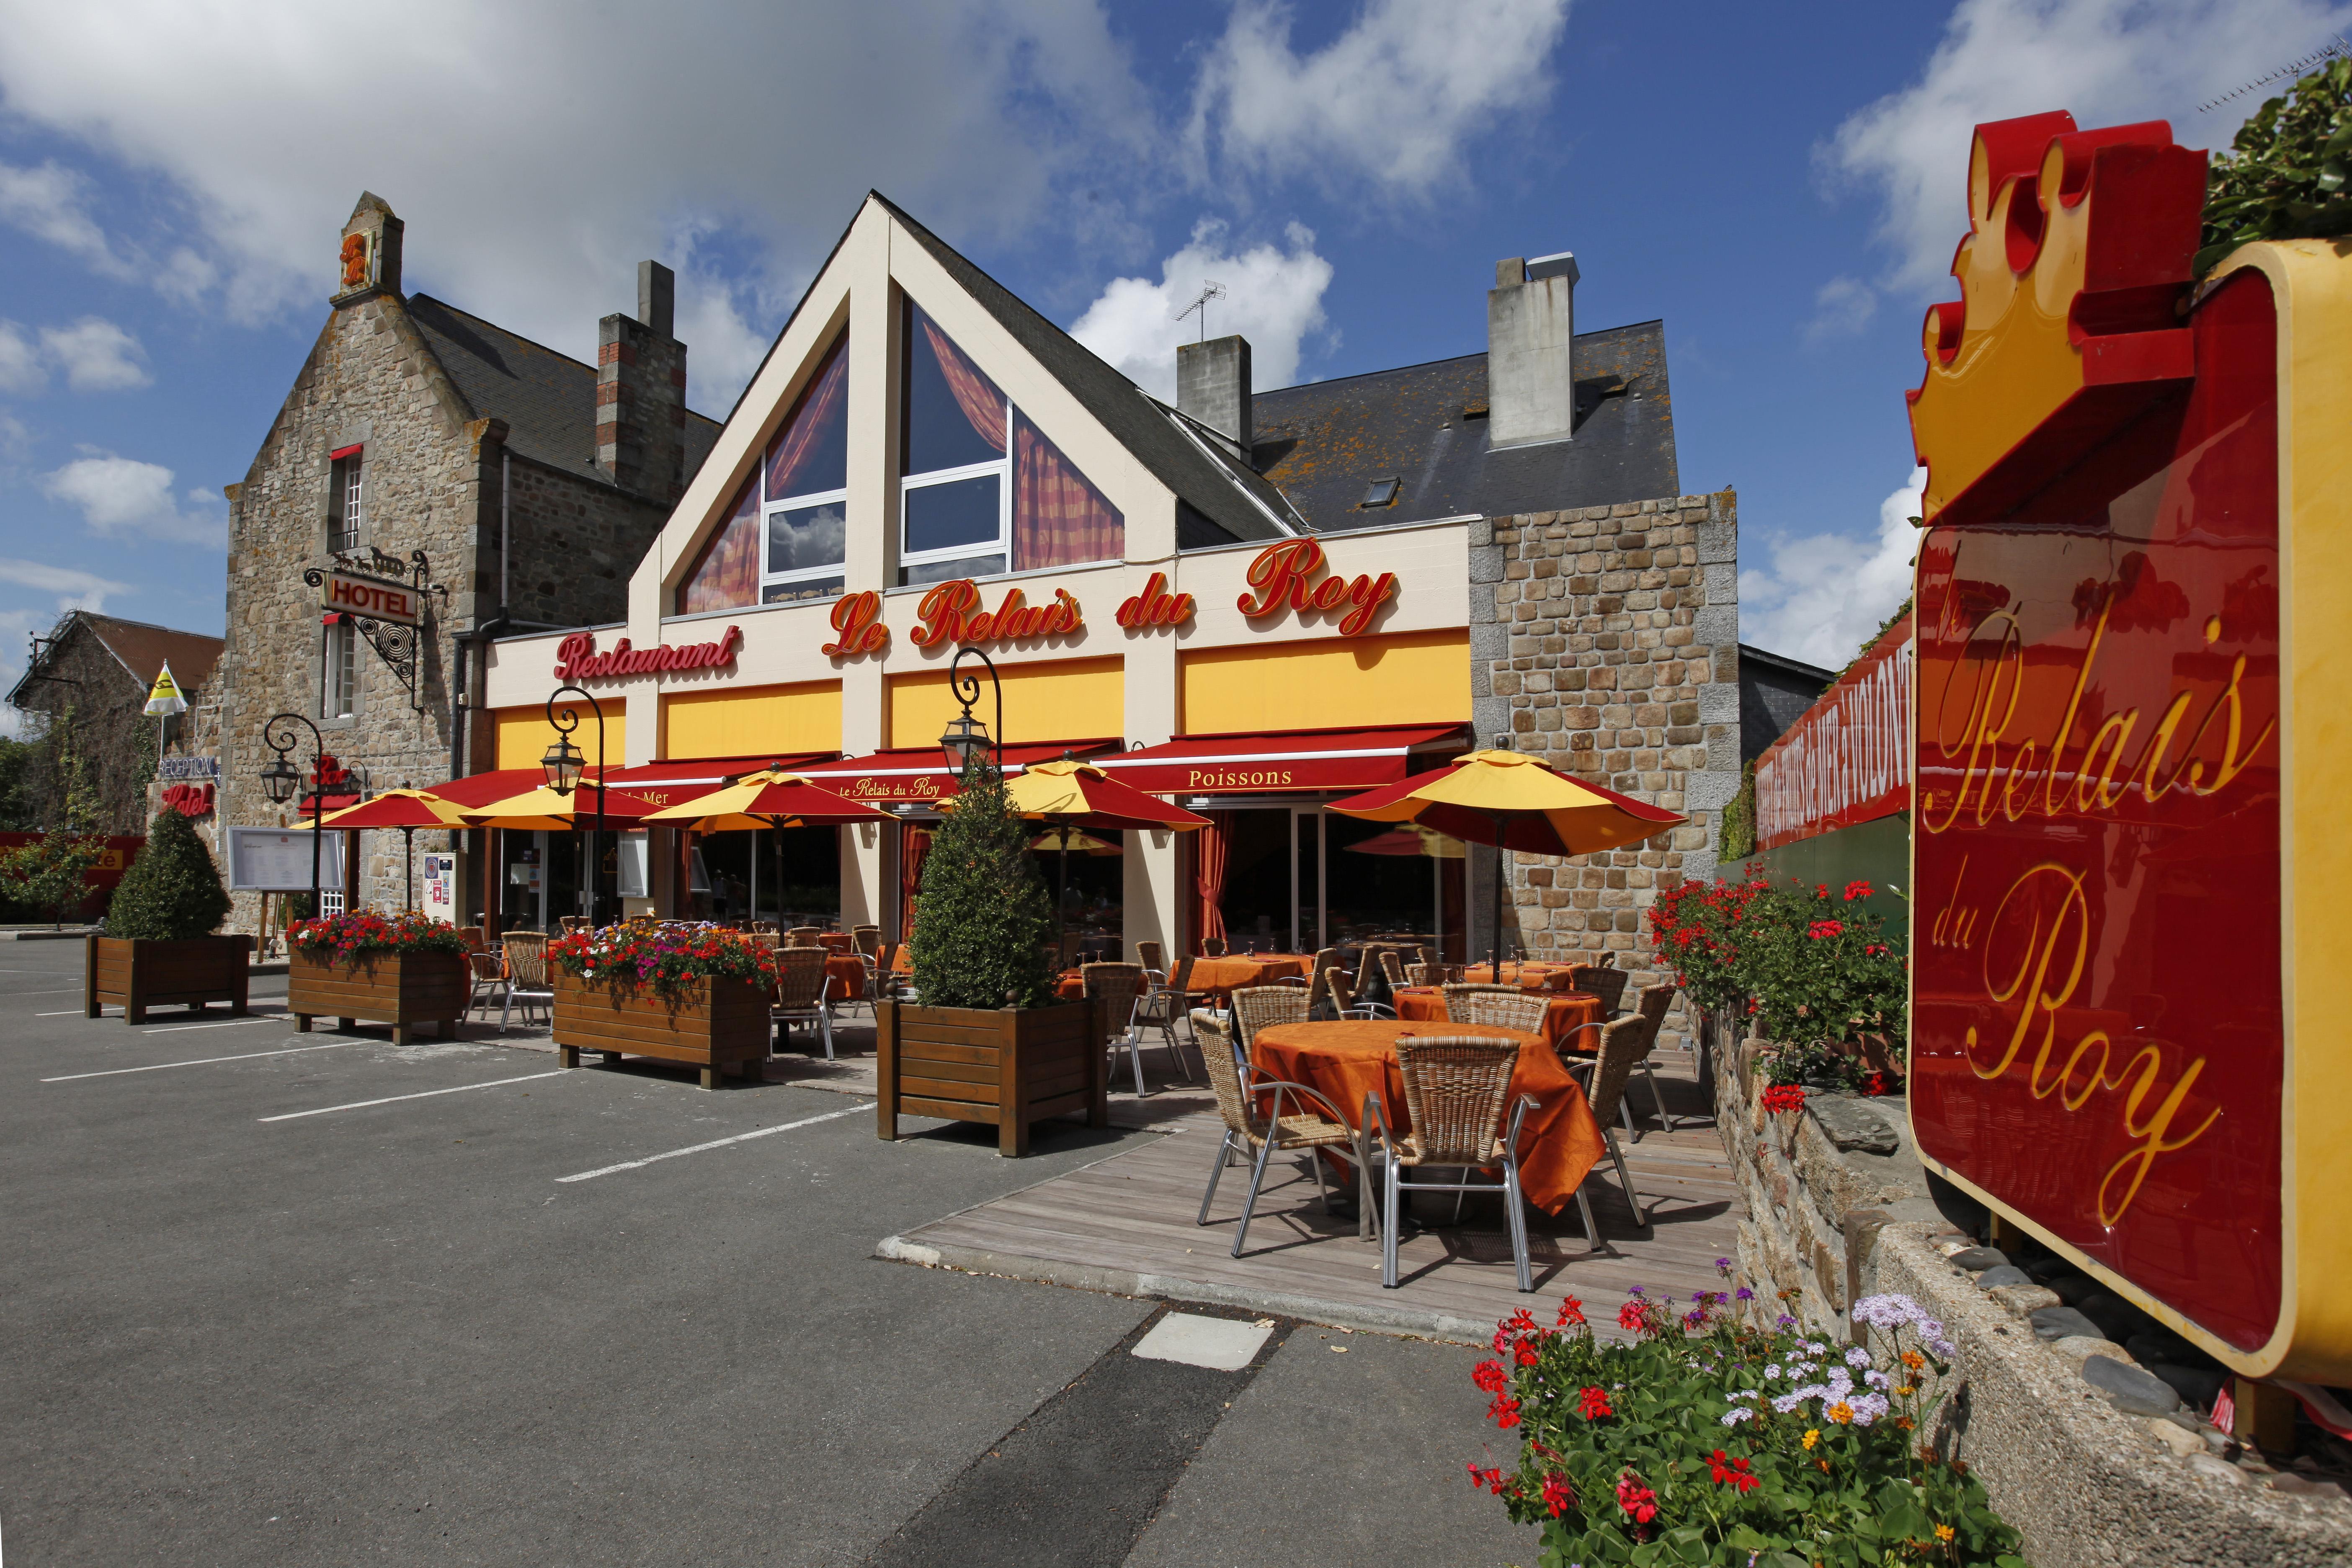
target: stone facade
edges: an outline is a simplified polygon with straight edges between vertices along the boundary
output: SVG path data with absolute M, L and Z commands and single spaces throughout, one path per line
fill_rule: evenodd
M 1736 496 L 1727 491 L 1501 518 L 1473 525 L 1470 557 L 1474 722 L 1481 744 L 1499 734 L 1565 772 L 1686 815 L 1690 823 L 1643 846 L 1570 858 L 1510 856 L 1503 942 L 1533 957 L 1591 963 L 1609 953 L 1643 985 L 1670 979 L 1650 969 L 1644 914 L 1660 883 L 1714 876 L 1719 817 L 1740 784 Z M 1473 947 L 1484 948 L 1493 858 L 1474 851 L 1469 861 Z M 1688 1026 L 1678 1011 L 1660 1042 L 1684 1046 Z

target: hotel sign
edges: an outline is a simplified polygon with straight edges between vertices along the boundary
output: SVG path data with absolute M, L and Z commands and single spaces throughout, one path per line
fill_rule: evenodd
M 415 627 L 421 618 L 418 591 L 412 584 L 331 569 L 320 572 L 320 604 L 327 611 L 346 613 L 393 625 Z

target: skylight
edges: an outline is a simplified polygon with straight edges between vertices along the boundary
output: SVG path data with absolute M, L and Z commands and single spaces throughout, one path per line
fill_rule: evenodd
M 1393 502 L 1400 488 L 1400 480 L 1395 478 L 1382 478 L 1371 481 L 1360 505 L 1364 508 L 1373 508 L 1388 506 Z

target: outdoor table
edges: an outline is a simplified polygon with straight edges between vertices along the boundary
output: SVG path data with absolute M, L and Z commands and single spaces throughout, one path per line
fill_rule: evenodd
M 835 1001 L 855 999 L 864 996 L 866 986 L 866 971 L 864 960 L 856 954 L 841 955 L 829 953 L 824 962 L 827 982 L 827 998 Z
M 1572 984 L 1573 966 L 1541 963 L 1507 963 L 1503 964 L 1504 984 L 1517 984 L 1521 989 L 1565 991 Z M 1465 984 L 1493 984 L 1493 966 L 1488 964 L 1469 965 L 1465 972 Z
M 1272 1079 L 1305 1084 L 1327 1097 L 1356 1125 L 1368 1092 L 1381 1093 L 1391 1134 L 1402 1137 L 1411 1127 L 1393 1043 L 1402 1036 L 1475 1037 L 1513 1041 L 1522 1047 L 1510 1086 L 1513 1098 L 1525 1093 L 1538 1102 L 1522 1125 L 1519 1148 L 1521 1184 L 1528 1201 L 1548 1214 L 1559 1214 L 1573 1198 L 1585 1175 L 1606 1152 L 1601 1133 L 1580 1088 L 1538 1035 L 1495 1026 L 1444 1023 L 1416 1027 L 1395 1021 L 1341 1021 L 1265 1025 L 1253 1034 L 1251 1051 L 1254 1066 Z
M 1592 994 L 1555 991 L 1549 995 L 1542 1032 L 1545 1042 L 1558 1051 L 1590 1056 L 1598 1049 L 1598 1030 L 1588 1026 L 1602 1023 L 1604 1016 L 1601 999 Z M 1437 987 L 1398 987 L 1393 994 L 1399 1018 L 1404 1021 L 1448 1021 L 1445 996 Z
M 1196 959 L 1188 982 L 1188 990 L 1197 994 L 1207 994 L 1223 1002 L 1234 989 L 1264 984 L 1282 978 L 1307 977 L 1311 957 L 1300 955 L 1257 954 Z

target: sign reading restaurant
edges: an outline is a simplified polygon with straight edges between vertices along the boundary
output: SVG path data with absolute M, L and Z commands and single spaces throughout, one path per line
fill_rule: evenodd
M 572 681 L 614 679 L 638 675 L 724 668 L 732 664 L 743 634 L 730 624 L 718 640 L 694 645 L 663 645 L 648 648 L 633 647 L 625 636 L 610 651 L 597 652 L 593 633 L 568 634 L 559 645 L 553 673 L 560 680 Z

